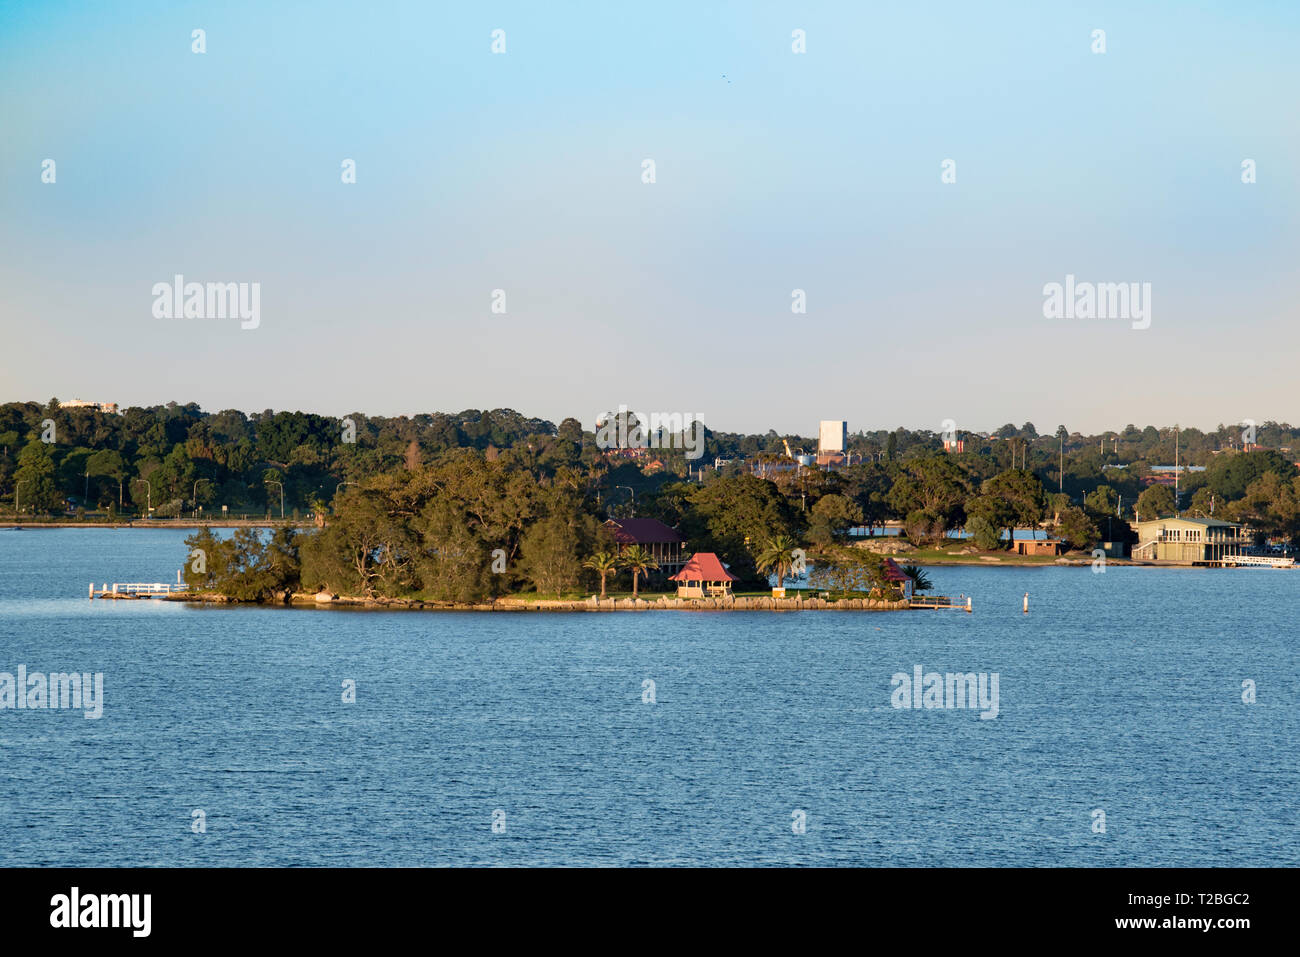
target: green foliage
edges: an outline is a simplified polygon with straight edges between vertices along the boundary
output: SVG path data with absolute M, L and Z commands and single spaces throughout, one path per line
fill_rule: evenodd
M 1056 527 L 1056 533 L 1065 543 L 1068 549 L 1075 550 L 1092 549 L 1100 540 L 1100 534 L 1096 525 L 1082 508 L 1072 507 L 1064 510 Z
M 912 580 L 913 593 L 932 591 L 933 585 L 925 569 L 920 566 L 908 564 L 901 567 L 901 571 Z
M 818 551 L 816 560 L 819 578 L 834 595 L 860 597 L 864 595 L 896 601 L 902 595 L 886 578 L 884 557 L 865 549 L 845 546 L 833 546 Z
M 1173 490 L 1166 486 L 1156 484 L 1148 487 L 1139 495 L 1136 506 L 1137 513 L 1141 521 L 1148 521 L 1171 515 L 1175 512 L 1175 502 Z
M 584 568 L 592 570 L 600 577 L 600 598 L 604 599 L 606 594 L 607 577 L 612 574 L 616 574 L 619 567 L 619 556 L 614 552 L 602 550 L 588 557 L 582 564 Z
M 62 511 L 62 498 L 55 480 L 55 465 L 50 446 L 43 442 L 36 440 L 25 445 L 18 457 L 18 466 L 14 475 L 18 504 L 23 511 L 38 512 L 51 512 Z
M 845 535 L 850 527 L 860 524 L 864 521 L 863 511 L 854 501 L 839 494 L 831 493 L 821 497 L 812 508 L 811 514 L 810 539 L 819 544 L 828 544 Z
M 982 550 L 994 550 L 1002 548 L 1004 544 L 1001 538 L 1001 529 L 1000 525 L 995 525 L 982 515 L 977 514 L 969 519 L 966 525 L 966 529 L 975 545 Z
M 757 570 L 764 574 L 773 574 L 778 578 L 777 587 L 783 587 L 785 577 L 790 574 L 794 560 L 793 552 L 798 546 L 797 540 L 788 535 L 780 534 L 766 540 L 758 553 L 756 560 Z
M 522 558 L 524 573 L 531 579 L 539 593 L 560 594 L 574 590 L 580 584 L 582 564 L 579 555 L 582 545 L 581 538 L 576 528 L 560 514 L 548 516 L 530 527 L 523 537 Z
M 638 596 L 638 582 L 639 576 L 646 574 L 659 567 L 651 555 L 641 545 L 633 545 L 624 549 L 620 557 L 620 564 L 632 573 L 633 589 L 633 597 Z

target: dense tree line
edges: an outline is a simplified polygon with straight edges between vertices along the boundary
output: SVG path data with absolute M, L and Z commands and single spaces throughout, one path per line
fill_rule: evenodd
M 298 412 L 203 412 L 194 404 L 127 409 L 121 416 L 51 402 L 0 405 L 0 494 L 26 514 L 66 512 L 68 502 L 114 514 L 140 515 L 149 504 L 161 516 L 225 504 L 234 512 L 278 516 L 281 490 L 287 511 L 318 515 L 319 531 L 282 544 L 301 586 L 349 593 L 466 599 L 527 589 L 556 593 L 596 587 L 601 572 L 588 564 L 612 548 L 602 524 L 611 516 L 655 517 L 682 531 L 689 550 L 716 551 L 745 582 L 762 582 L 759 557 L 771 542 L 785 537 L 827 555 L 838 554 L 851 527 L 898 521 L 913 544 L 932 544 L 963 528 L 982 549 L 1006 548 L 1011 528 L 1048 525 L 1074 549 L 1130 537 L 1129 521 L 1180 512 L 1246 522 L 1262 536 L 1300 539 L 1300 481 L 1287 444 L 1295 437 L 1289 426 L 1264 423 L 1254 437 L 1282 448 L 1241 451 L 1236 427 L 1213 433 L 1180 431 L 1179 463 L 1205 462 L 1205 470 L 1182 475 L 1177 503 L 1171 488 L 1147 484 L 1151 466 L 1173 457 L 1172 431 L 1131 427 L 1108 436 L 1039 435 L 1031 423 L 965 439 L 964 452 L 946 454 L 939 434 L 900 430 L 852 435 L 850 466 L 832 471 L 796 467 L 784 453 L 784 440 L 809 446 L 798 437 L 739 435 L 707 431 L 703 459 L 688 460 L 679 444 L 637 459 L 608 454 L 575 418 L 558 425 L 506 409 L 379 419 L 358 413 L 339 419 Z M 254 551 L 266 542 L 254 535 L 227 546 L 210 567 L 229 567 L 256 592 L 271 590 Z M 655 568 L 604 570 L 622 580 L 655 580 Z M 701 468 L 742 454 L 746 461 Z

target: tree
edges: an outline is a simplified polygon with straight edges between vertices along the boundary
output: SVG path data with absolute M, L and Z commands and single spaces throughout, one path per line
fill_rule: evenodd
M 1080 550 L 1092 548 L 1101 538 L 1096 526 L 1082 508 L 1072 507 L 1063 511 L 1057 526 L 1057 535 L 1065 542 L 1068 549 Z
M 1002 547 L 1001 533 L 1003 529 L 1008 529 L 1008 545 L 1012 537 L 1011 533 L 1016 526 L 1017 513 L 1012 504 L 1000 496 L 982 494 L 969 500 L 966 504 L 967 519 L 966 529 L 974 538 L 979 538 L 982 532 L 982 541 L 976 541 L 979 547 L 990 550 Z M 990 528 L 991 533 L 983 531 Z
M 913 584 L 913 592 L 916 593 L 932 590 L 933 585 L 924 569 L 918 565 L 908 565 L 902 566 L 901 571 L 911 579 Z
M 651 555 L 641 545 L 634 545 L 625 549 L 621 556 L 621 565 L 632 573 L 633 585 L 633 598 L 638 597 L 638 580 L 639 576 L 659 567 Z
M 1172 515 L 1176 509 L 1173 492 L 1169 487 L 1158 484 L 1149 485 L 1139 496 L 1135 507 L 1140 520 L 1154 520 L 1166 515 Z
M 940 537 L 953 523 L 962 505 L 970 495 L 970 485 L 966 474 L 949 455 L 933 455 L 907 462 L 889 494 L 889 502 L 899 515 L 920 512 L 931 517 Z
M 1027 469 L 1009 469 L 985 481 L 981 488 L 982 495 L 1003 499 L 1009 509 L 1009 518 L 1014 525 L 1035 528 L 1041 520 L 1046 507 L 1046 494 L 1041 482 L 1033 472 Z
M 797 541 L 788 535 L 778 535 L 766 540 L 756 559 L 756 567 L 761 573 L 777 575 L 777 588 L 783 587 L 784 579 L 791 571 L 794 561 L 793 551 L 798 547 Z
M 852 526 L 860 524 L 863 520 L 863 513 L 856 503 L 842 495 L 831 493 L 823 496 L 813 505 L 810 537 L 819 544 L 828 544 L 842 535 Z
M 103 477 L 110 478 L 118 483 L 118 505 L 121 506 L 123 499 L 123 483 L 127 474 L 127 468 L 120 453 L 115 450 L 106 449 L 95 452 L 86 462 L 86 473 L 92 478 Z
M 903 530 L 910 542 L 919 546 L 936 543 L 942 540 L 946 531 L 946 523 L 932 513 L 921 509 L 915 509 L 907 514 L 903 522 Z
M 842 594 L 857 595 L 864 593 L 889 598 L 899 597 L 885 575 L 884 558 L 865 549 L 833 545 L 818 552 L 818 566 L 821 579 L 825 581 L 830 591 Z
M 426 504 L 416 525 L 421 539 L 417 573 L 425 593 L 434 600 L 467 602 L 479 600 L 489 592 L 489 563 L 484 543 L 475 535 L 464 512 L 446 497 L 440 497 Z
M 55 466 L 49 444 L 36 440 L 24 446 L 18 457 L 18 466 L 14 474 L 17 503 L 21 509 L 29 508 L 33 511 L 49 512 L 61 510 L 62 499 L 55 482 Z
M 575 588 L 580 581 L 581 563 L 578 557 L 580 540 L 575 528 L 561 514 L 552 514 L 533 525 L 524 535 L 521 547 L 523 570 L 538 592 L 544 594 L 562 594 Z
M 600 551 L 584 560 L 583 567 L 594 571 L 600 576 L 600 597 L 603 601 L 606 597 L 606 584 L 607 576 L 617 572 L 619 565 L 619 559 L 616 554 L 608 551 Z
M 1108 516 L 1115 515 L 1119 502 L 1118 495 L 1111 486 L 1102 484 L 1098 486 L 1084 497 L 1084 509 L 1094 516 Z
M 976 514 L 967 521 L 966 529 L 977 547 L 984 550 L 994 550 L 1002 547 L 1001 531 L 1002 526 L 994 524 L 982 515 Z

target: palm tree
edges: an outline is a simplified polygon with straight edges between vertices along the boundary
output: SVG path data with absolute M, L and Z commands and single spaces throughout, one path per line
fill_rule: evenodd
M 756 560 L 757 567 L 760 572 L 775 574 L 778 579 L 778 588 L 783 587 L 784 577 L 790 574 L 794 561 L 793 551 L 798 547 L 797 542 L 788 534 L 779 534 L 766 541 Z
M 913 591 L 917 593 L 932 590 L 933 586 L 924 569 L 919 566 L 913 565 L 904 565 L 900 570 L 912 580 L 913 584 Z
M 639 545 L 633 545 L 623 551 L 621 557 L 621 565 L 632 572 L 633 582 L 633 598 L 638 597 L 638 580 L 640 575 L 659 568 L 652 555 Z
M 609 574 L 616 573 L 619 566 L 618 556 L 609 552 L 601 551 L 587 558 L 583 563 L 583 567 L 596 571 L 600 576 L 601 589 L 600 594 L 601 599 L 606 598 L 606 579 Z

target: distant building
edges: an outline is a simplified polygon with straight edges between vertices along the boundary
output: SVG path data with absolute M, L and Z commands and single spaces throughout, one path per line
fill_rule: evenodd
M 725 597 L 732 595 L 731 584 L 738 579 L 726 571 L 716 553 L 700 552 L 694 554 L 679 572 L 670 578 L 678 583 L 677 597 L 686 598 Z
M 605 524 L 612 532 L 620 554 L 632 545 L 639 545 L 649 552 L 662 571 L 674 571 L 682 567 L 685 562 L 684 546 L 685 540 L 676 530 L 655 519 L 626 519 L 609 519 Z
M 950 453 L 960 453 L 964 452 L 964 439 L 943 439 L 943 445 L 944 451 Z
M 1132 523 L 1139 540 L 1131 549 L 1131 557 L 1136 560 L 1191 562 L 1218 561 L 1241 552 L 1250 541 L 1242 526 L 1210 518 L 1171 517 Z
M 109 414 L 116 414 L 118 411 L 118 403 L 103 403 L 78 399 L 58 402 L 61 408 L 91 408 Z
M 1034 539 L 1018 539 L 1013 541 L 1015 552 L 1020 555 L 1044 555 L 1053 556 L 1063 554 L 1064 544 L 1062 540 L 1049 538 L 1039 539 Z
M 1143 484 L 1147 486 L 1158 484 L 1173 487 L 1178 483 L 1180 477 L 1189 473 L 1202 472 L 1206 470 L 1204 466 L 1188 466 L 1154 465 L 1150 467 L 1151 475 L 1142 479 Z
M 832 453 L 836 452 L 843 453 L 847 447 L 847 422 L 840 420 L 822 420 L 820 423 L 818 448 L 819 454 Z

